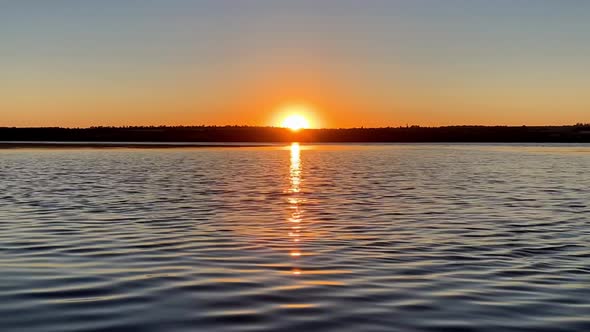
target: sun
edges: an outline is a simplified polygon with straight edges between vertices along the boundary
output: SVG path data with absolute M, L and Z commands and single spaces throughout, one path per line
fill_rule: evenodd
M 297 131 L 301 129 L 304 129 L 309 128 L 309 123 L 308 121 L 303 115 L 299 114 L 292 114 L 290 115 L 289 115 L 282 121 L 281 126 L 287 128 L 291 129 L 293 131 Z
M 276 116 L 277 122 L 280 127 L 287 128 L 293 131 L 297 131 L 310 128 L 315 125 L 317 125 L 317 121 L 315 115 L 315 108 L 308 104 L 298 103 L 287 103 L 277 108 Z

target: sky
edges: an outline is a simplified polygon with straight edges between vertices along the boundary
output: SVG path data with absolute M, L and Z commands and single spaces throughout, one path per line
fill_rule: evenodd
M 305 105 L 312 127 L 353 127 L 469 125 L 556 125 L 590 122 L 590 1 L 502 0 L 407 0 L 312 0 L 283 1 L 231 0 L 104 0 L 98 1 L 21 0 L 0 2 L 0 126 L 58 126 L 71 127 L 145 125 L 277 125 L 286 108 L 295 105 Z

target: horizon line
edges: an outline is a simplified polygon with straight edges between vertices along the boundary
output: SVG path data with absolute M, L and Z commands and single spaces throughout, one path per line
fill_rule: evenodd
M 72 126 L 0 126 L 0 129 L 74 129 L 78 130 L 91 129 L 120 129 L 143 128 L 249 128 L 272 129 L 278 129 L 291 130 L 286 127 L 267 125 L 233 125 L 228 124 L 224 125 L 104 125 L 80 127 Z M 458 124 L 434 126 L 411 124 L 395 126 L 371 127 L 366 126 L 350 127 L 331 127 L 303 128 L 298 131 L 313 130 L 336 130 L 359 129 L 390 129 L 421 128 L 428 129 L 458 127 L 486 127 L 490 128 L 495 127 L 582 127 L 590 126 L 590 122 L 578 122 L 574 124 L 555 124 L 533 125 L 515 125 L 497 124 L 493 125 L 473 124 Z

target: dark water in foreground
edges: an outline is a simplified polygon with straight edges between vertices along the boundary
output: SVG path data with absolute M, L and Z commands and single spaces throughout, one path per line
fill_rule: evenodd
M 475 331 L 590 331 L 590 146 L 433 145 L 295 146 L 290 147 L 163 149 L 23 149 L 0 151 L 0 331 Z

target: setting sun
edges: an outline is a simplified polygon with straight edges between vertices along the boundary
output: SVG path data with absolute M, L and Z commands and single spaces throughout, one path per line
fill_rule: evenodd
M 309 123 L 305 117 L 301 115 L 297 114 L 293 114 L 286 117 L 283 121 L 281 125 L 283 127 L 288 128 L 294 131 L 298 131 L 297 130 L 309 128 Z
M 277 122 L 280 127 L 287 128 L 291 129 L 293 131 L 297 131 L 303 129 L 307 129 L 312 127 L 312 125 L 317 125 L 317 121 L 315 117 L 315 110 L 310 106 L 306 104 L 296 103 L 289 103 L 278 108 L 277 114 Z

